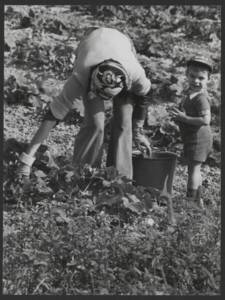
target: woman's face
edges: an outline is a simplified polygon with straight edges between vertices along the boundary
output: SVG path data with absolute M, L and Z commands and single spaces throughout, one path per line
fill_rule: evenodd
M 189 66 L 187 70 L 187 77 L 189 85 L 191 92 L 199 92 L 199 91 L 207 89 L 207 84 L 209 80 L 209 74 L 207 70 L 201 67 Z

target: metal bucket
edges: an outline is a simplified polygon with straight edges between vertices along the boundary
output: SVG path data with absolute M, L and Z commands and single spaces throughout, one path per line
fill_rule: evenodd
M 172 194 L 172 190 L 174 174 L 177 160 L 177 155 L 171 152 L 167 152 L 153 151 L 151 157 L 144 157 L 141 155 L 133 156 L 133 179 L 137 185 L 141 185 L 147 187 L 152 187 L 157 189 L 161 191 L 166 189 L 168 193 Z

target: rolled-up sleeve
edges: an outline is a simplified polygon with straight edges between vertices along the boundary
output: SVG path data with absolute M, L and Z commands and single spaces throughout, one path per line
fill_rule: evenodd
M 132 81 L 131 92 L 132 92 L 137 95 L 142 96 L 144 96 L 150 91 L 151 87 L 151 83 L 150 79 L 147 78 L 144 70 L 141 65 L 137 62 L 137 63 L 133 65 L 132 76 Z
M 84 95 L 84 89 L 83 87 L 75 75 L 74 74 L 70 76 L 70 77 L 66 82 L 63 88 L 61 93 L 57 96 L 53 98 L 53 100 L 50 105 L 50 107 L 51 111 L 55 118 L 62 120 L 73 107 L 74 100 L 77 99 L 82 98 Z

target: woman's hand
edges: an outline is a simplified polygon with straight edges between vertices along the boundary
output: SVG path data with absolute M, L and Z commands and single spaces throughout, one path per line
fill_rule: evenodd
M 143 147 L 145 152 L 146 150 L 147 155 L 151 156 L 152 150 L 148 138 L 144 135 L 143 130 L 142 128 L 138 128 L 133 131 L 133 139 L 135 146 L 142 151 Z

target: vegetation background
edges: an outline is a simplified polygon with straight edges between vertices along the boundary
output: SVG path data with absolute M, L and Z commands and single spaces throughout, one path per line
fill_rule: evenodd
M 193 6 L 164 5 L 142 6 L 121 5 L 115 6 L 78 5 L 74 6 L 18 6 L 5 6 L 4 35 L 4 175 L 3 190 L 4 196 L 3 227 L 3 293 L 11 295 L 104 295 L 220 295 L 221 276 L 220 257 L 221 220 L 220 207 L 220 156 L 221 152 L 220 125 L 221 91 L 220 77 L 221 51 L 221 7 L 213 5 Z M 74 139 L 80 127 L 83 117 L 82 103 L 77 101 L 73 111 L 53 130 L 45 143 L 38 152 L 31 176 L 31 182 L 24 186 L 14 179 L 19 154 L 23 151 L 39 125 L 43 109 L 61 89 L 65 81 L 72 71 L 75 58 L 74 51 L 86 30 L 93 26 L 103 26 L 114 27 L 130 35 L 136 47 L 139 59 L 152 83 L 152 102 L 149 107 L 145 130 L 153 146 L 176 152 L 179 157 L 174 180 L 173 203 L 175 223 L 171 224 L 168 209 L 158 191 L 130 185 L 111 168 L 105 168 L 105 159 L 100 170 L 85 167 L 81 180 L 75 184 L 70 166 Z M 210 103 L 212 112 L 213 152 L 203 166 L 203 190 L 204 210 L 185 200 L 187 173 L 182 157 L 182 147 L 178 128 L 169 118 L 167 108 L 177 104 L 182 98 L 185 85 L 185 61 L 195 53 L 209 54 L 214 63 L 214 67 L 209 86 Z M 108 133 L 108 123 L 111 113 L 111 107 L 109 103 L 106 108 L 107 119 L 105 144 L 107 149 Z

